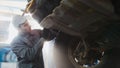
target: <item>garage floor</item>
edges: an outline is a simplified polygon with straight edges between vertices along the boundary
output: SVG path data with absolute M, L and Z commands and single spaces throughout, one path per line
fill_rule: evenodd
M 17 64 L 18 63 L 9 63 L 11 62 L 7 63 L 8 62 L 4 62 L 0 63 L 0 66 L 1 64 L 0 68 L 16 68 Z

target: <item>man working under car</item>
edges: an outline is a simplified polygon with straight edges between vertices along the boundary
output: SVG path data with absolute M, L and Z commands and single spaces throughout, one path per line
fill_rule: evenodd
M 41 38 L 42 31 L 40 30 L 31 30 L 31 25 L 30 27 L 28 20 L 23 16 L 17 15 L 13 17 L 12 23 L 13 25 L 18 31 L 19 32 L 17 37 L 15 37 L 11 44 L 12 48 L 12 50 L 16 55 L 18 59 L 18 68 L 44 68 L 43 60 L 42 55 L 42 47 L 44 40 L 45 39 Z

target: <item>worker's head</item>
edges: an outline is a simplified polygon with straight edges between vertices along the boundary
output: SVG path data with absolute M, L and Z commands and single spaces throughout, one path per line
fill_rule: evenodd
M 12 23 L 15 28 L 23 32 L 30 32 L 31 31 L 31 27 L 28 22 L 26 18 L 26 17 L 18 15 L 15 15 L 13 18 Z

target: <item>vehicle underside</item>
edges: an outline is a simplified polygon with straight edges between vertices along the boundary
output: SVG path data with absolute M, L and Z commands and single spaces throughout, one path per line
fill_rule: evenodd
M 120 42 L 119 44 L 120 38 L 120 20 L 119 16 L 120 12 L 120 1 L 118 0 L 28 0 L 29 3 L 26 8 L 26 11 L 31 13 L 33 18 L 37 20 L 42 27 L 44 27 L 43 34 L 44 32 L 43 37 L 48 41 L 55 39 L 54 45 L 53 48 L 53 54 L 54 62 L 56 66 L 56 68 L 120 68 L 120 54 L 119 56 L 120 48 Z

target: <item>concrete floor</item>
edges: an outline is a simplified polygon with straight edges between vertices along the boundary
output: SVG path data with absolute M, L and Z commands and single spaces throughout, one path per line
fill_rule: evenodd
M 17 64 L 17 63 L 4 62 L 0 63 L 1 64 L 0 68 L 16 68 Z

